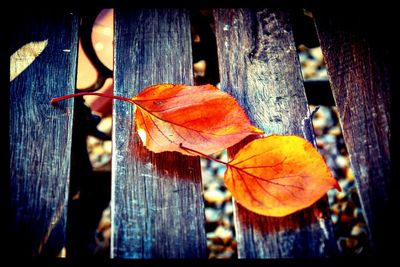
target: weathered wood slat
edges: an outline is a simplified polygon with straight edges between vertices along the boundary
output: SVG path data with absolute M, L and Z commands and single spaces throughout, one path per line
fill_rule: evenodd
M 221 83 L 221 89 L 226 91 L 233 95 L 245 109 L 251 120 L 256 126 L 264 130 L 267 134 L 293 134 L 303 136 L 314 143 L 313 129 L 309 119 L 309 112 L 300 69 L 293 38 L 291 25 L 288 20 L 289 14 L 283 11 L 268 9 L 257 10 L 241 9 L 216 9 L 214 13 L 215 21 Z M 238 254 L 240 258 L 323 257 L 335 255 L 337 250 L 327 206 L 327 201 L 325 197 L 310 208 L 282 218 L 262 216 L 253 213 L 236 203 L 234 215 L 238 245 Z M 231 155 L 239 149 L 238 145 L 227 152 Z M 245 140 L 240 147 L 249 141 Z
M 392 235 L 391 219 L 394 207 L 390 205 L 391 175 L 391 159 L 389 147 L 391 140 L 391 133 L 390 128 L 391 118 L 390 114 L 391 104 L 390 91 L 392 86 L 389 65 L 390 54 L 388 48 L 392 46 L 388 39 L 393 33 L 387 30 L 388 36 L 385 31 L 390 26 L 383 17 L 374 15 L 380 13 L 374 9 L 370 12 L 342 9 L 328 9 L 318 9 L 313 12 L 334 96 L 339 113 L 345 142 L 350 156 L 350 160 L 361 199 L 364 212 L 370 231 L 370 238 L 373 250 L 381 254 L 389 254 L 392 244 L 385 239 Z
M 10 142 L 10 191 L 11 203 L 10 226 L 11 244 L 7 244 L 12 251 L 24 256 L 41 255 L 57 255 L 64 244 L 65 238 L 66 212 L 70 166 L 71 145 L 72 137 L 73 101 L 65 101 L 56 106 L 50 105 L 50 99 L 56 97 L 74 92 L 76 75 L 77 50 L 78 38 L 78 17 L 67 10 L 30 10 L 29 13 L 20 14 L 10 18 L 9 24 L 14 27 L 10 34 L 10 47 L 13 54 L 10 66 L 10 73 L 15 74 L 10 84 L 10 109 L 9 118 L 10 126 L 9 130 Z M 27 61 L 32 62 L 28 67 Z
M 198 157 L 186 157 L 176 153 L 151 153 L 143 146 L 135 130 L 133 106 L 117 100 L 114 104 L 113 122 L 112 195 L 112 229 L 111 256 L 127 258 L 199 258 L 206 257 L 206 240 L 204 226 L 204 206 L 202 197 L 201 172 Z M 191 45 L 189 12 L 187 10 L 161 9 L 127 10 L 115 8 L 115 86 L 114 93 L 121 96 L 132 97 L 146 87 L 159 83 L 193 83 Z

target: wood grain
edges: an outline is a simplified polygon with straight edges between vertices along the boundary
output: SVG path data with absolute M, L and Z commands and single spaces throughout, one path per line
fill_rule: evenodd
M 374 252 L 382 255 L 393 249 L 386 239 L 392 234 L 391 221 L 384 219 L 392 216 L 394 208 L 391 204 L 391 160 L 390 150 L 391 134 L 391 103 L 390 99 L 392 83 L 389 60 L 393 55 L 388 48 L 392 45 L 388 39 L 392 34 L 389 21 L 382 17 L 376 17 L 380 9 L 356 11 L 352 9 L 340 10 L 334 9 L 317 9 L 313 12 L 334 96 L 339 113 L 344 139 L 350 156 L 350 160 L 367 222 L 369 227 L 371 244 Z M 384 12 L 385 16 L 392 17 Z
M 265 131 L 266 135 L 275 134 L 292 134 L 303 136 L 314 144 L 314 137 L 299 64 L 293 38 L 292 27 L 288 19 L 289 13 L 280 10 L 264 9 L 257 10 L 249 9 L 216 9 L 214 12 L 220 71 L 221 89 L 233 95 L 245 109 L 251 121 L 258 127 Z M 236 202 L 234 213 L 239 258 L 249 258 L 328 257 L 336 254 L 337 250 L 327 206 L 327 201 L 325 197 L 310 208 L 285 217 L 277 218 L 258 215 L 247 210 Z M 227 151 L 231 156 L 242 146 L 250 140 L 248 139 L 238 145 Z
M 10 157 L 10 192 L 11 201 L 10 228 L 11 242 L 6 246 L 11 246 L 10 250 L 23 256 L 42 255 L 57 255 L 64 244 L 65 238 L 66 208 L 68 193 L 72 133 L 73 101 L 65 101 L 56 106 L 50 105 L 50 99 L 56 97 L 74 92 L 76 75 L 76 70 L 78 35 L 78 19 L 77 15 L 67 10 L 37 10 L 18 16 L 11 17 L 9 22 L 13 29 L 10 33 L 10 46 L 12 54 L 28 43 L 47 40 L 47 45 L 35 59 L 31 59 L 33 53 L 18 53 L 19 60 L 14 64 L 24 64 L 23 57 L 27 56 L 32 63 L 10 82 L 10 111 L 9 115 Z M 15 66 L 9 66 L 13 68 L 22 69 Z
M 112 230 L 111 253 L 112 257 L 133 258 L 206 258 L 206 239 L 204 225 L 204 205 L 202 197 L 201 173 L 199 157 L 187 157 L 177 153 L 151 153 L 142 144 L 135 130 L 133 105 L 115 100 L 113 114 L 112 203 Z M 115 94 L 127 97 L 132 97 L 145 88 L 158 83 L 193 83 L 190 26 L 188 10 L 164 9 L 154 9 L 132 10 L 115 8 Z

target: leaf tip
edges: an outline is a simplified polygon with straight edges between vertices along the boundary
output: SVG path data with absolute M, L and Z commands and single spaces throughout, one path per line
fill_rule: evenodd
M 335 180 L 334 187 L 334 188 L 340 192 L 342 191 L 340 184 Z

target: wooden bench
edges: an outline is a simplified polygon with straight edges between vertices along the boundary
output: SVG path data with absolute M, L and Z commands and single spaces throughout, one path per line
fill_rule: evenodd
M 65 244 L 68 198 L 74 123 L 74 100 L 63 101 L 56 107 L 49 104 L 51 98 L 72 93 L 75 89 L 78 35 L 79 12 L 60 10 L 43 10 L 16 18 L 10 41 L 12 54 L 27 43 L 47 40 L 47 45 L 33 63 L 10 83 L 10 127 L 9 218 L 10 248 L 23 255 L 56 255 Z M 113 137 L 111 212 L 112 216 L 111 258 L 206 258 L 205 221 L 199 158 L 183 156 L 177 153 L 152 154 L 142 145 L 135 131 L 133 105 L 114 100 L 113 113 Z M 377 41 L 379 32 L 371 34 L 367 16 L 349 11 L 320 8 L 313 12 L 318 33 L 351 162 L 368 225 L 371 244 L 375 255 L 386 255 L 391 248 L 383 239 L 390 234 L 392 206 L 390 145 L 391 139 L 390 95 L 392 84 L 392 74 L 388 64 L 389 56 Z M 234 96 L 245 109 L 252 122 L 268 134 L 293 134 L 302 136 L 314 143 L 314 138 L 302 76 L 294 41 L 290 9 L 214 9 L 214 15 L 221 88 Z M 190 12 L 186 9 L 141 9 L 115 8 L 114 63 L 114 94 L 131 98 L 144 88 L 157 83 L 178 83 L 193 84 Z M 239 258 L 332 257 L 338 255 L 326 197 L 311 207 L 281 219 L 257 215 L 234 203 L 234 216 Z M 247 141 L 227 150 L 230 156 Z

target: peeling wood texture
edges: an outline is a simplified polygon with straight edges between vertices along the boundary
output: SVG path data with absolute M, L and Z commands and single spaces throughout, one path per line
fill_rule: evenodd
M 113 126 L 112 218 L 111 256 L 125 258 L 206 258 L 206 240 L 204 224 L 204 205 L 202 197 L 201 172 L 199 158 L 184 156 L 180 154 L 167 152 L 155 154 L 149 151 L 143 146 L 135 129 L 134 120 L 134 108 L 131 104 L 120 101 L 114 101 Z M 132 97 L 145 88 L 158 83 L 193 83 L 191 42 L 189 12 L 187 10 L 165 9 L 138 9 L 134 10 L 115 8 L 115 85 L 114 94 L 128 97 Z
M 244 9 L 216 9 L 214 12 L 220 71 L 221 89 L 233 95 L 246 110 L 251 121 L 258 127 L 265 131 L 266 135 L 275 134 L 292 134 L 303 136 L 314 144 L 314 137 L 305 93 L 301 74 L 301 70 L 297 55 L 288 13 L 281 10 L 264 9 L 260 10 Z M 318 203 L 307 209 L 285 217 L 279 218 L 260 216 L 235 203 L 234 217 L 238 244 L 238 253 L 240 258 L 283 258 L 326 257 L 336 255 L 337 250 L 328 210 L 327 198 L 323 198 Z M 246 140 L 239 145 L 227 151 L 231 156 L 249 140 Z
M 73 108 L 74 104 L 73 100 L 61 102 L 58 106 L 50 105 L 50 98 L 73 93 L 75 86 L 78 37 L 78 17 L 69 10 L 33 10 L 29 12 L 10 17 L 9 23 L 13 28 L 10 32 L 10 52 L 15 55 L 15 60 L 10 63 L 10 68 L 15 70 L 13 80 L 10 84 L 10 98 L 9 127 L 10 145 L 9 149 L 10 157 L 10 201 L 9 232 L 12 239 L 7 244 L 9 250 L 21 256 L 44 255 L 54 256 L 58 254 L 64 244 L 65 239 L 66 207 L 68 191 L 72 134 Z
M 395 43 L 389 39 L 394 33 L 389 30 L 392 24 L 387 19 L 393 18 L 387 12 L 383 13 L 387 18 L 379 17 L 380 9 L 368 10 L 361 10 L 329 8 L 329 9 L 318 9 L 313 12 L 334 96 L 339 113 L 345 142 L 350 156 L 350 161 L 355 177 L 366 219 L 369 227 L 371 244 L 376 253 L 380 255 L 389 254 L 392 248 L 391 243 L 386 240 L 395 228 L 390 219 L 393 215 L 394 208 L 391 204 L 391 159 L 389 147 L 391 140 L 391 118 L 390 114 L 391 104 L 390 98 L 392 83 L 391 71 L 389 62 L 395 53 L 390 53 L 389 48 Z

